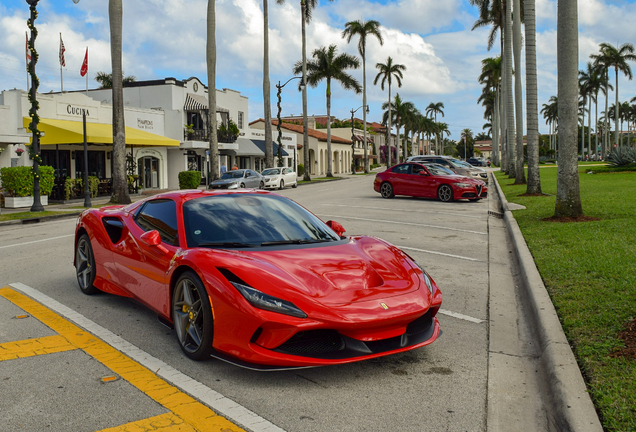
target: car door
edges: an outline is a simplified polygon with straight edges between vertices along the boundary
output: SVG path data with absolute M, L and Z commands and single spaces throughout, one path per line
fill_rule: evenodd
M 247 188 L 258 188 L 260 183 L 258 175 L 253 171 L 249 170 L 245 170 L 245 184 Z
M 115 247 L 115 261 L 120 284 L 132 295 L 148 306 L 158 311 L 164 312 L 169 310 L 170 296 L 166 274 L 170 265 L 171 260 L 179 249 L 179 245 L 176 202 L 169 199 L 157 199 L 146 201 L 134 215 L 129 215 L 126 223 L 129 229 L 127 234 Z M 142 237 L 145 233 L 149 233 L 154 230 L 159 233 L 161 243 L 157 245 L 151 245 Z
M 286 185 L 290 185 L 296 183 L 296 175 L 294 171 L 289 168 L 283 168 L 283 177 Z
M 399 195 L 410 195 L 410 184 L 409 186 L 410 178 L 410 164 L 401 164 L 394 167 L 391 172 L 391 182 L 394 190 L 394 194 Z
M 410 185 L 410 189 L 412 196 L 427 197 L 435 196 L 435 192 L 431 193 L 431 190 L 435 191 L 436 188 L 435 181 L 431 176 L 428 170 L 423 166 L 419 164 L 411 164 L 411 172 L 409 180 Z

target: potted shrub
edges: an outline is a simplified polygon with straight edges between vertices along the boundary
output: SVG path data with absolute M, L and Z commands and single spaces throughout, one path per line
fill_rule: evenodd
M 33 203 L 33 175 L 31 171 L 32 167 L 23 166 L 21 167 L 8 167 L 0 169 L 0 179 L 5 191 L 5 208 L 16 208 L 31 207 Z M 48 196 L 52 191 L 54 184 L 54 167 L 44 166 L 39 167 L 41 200 L 42 205 L 48 205 Z

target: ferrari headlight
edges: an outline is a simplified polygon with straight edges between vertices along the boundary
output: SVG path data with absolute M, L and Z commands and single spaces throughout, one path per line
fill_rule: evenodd
M 231 282 L 235 288 L 239 291 L 250 304 L 257 308 L 292 316 L 300 318 L 307 318 L 307 314 L 306 314 L 292 303 L 288 301 L 271 296 L 251 287 L 235 282 Z
M 472 184 L 468 183 L 463 183 L 459 182 L 457 183 L 452 183 L 456 186 L 462 188 L 469 188 L 473 186 Z
M 432 281 L 430 277 L 427 273 L 418 263 L 414 261 L 415 263 L 421 271 L 422 271 L 425 283 L 430 293 L 433 294 L 433 286 Z

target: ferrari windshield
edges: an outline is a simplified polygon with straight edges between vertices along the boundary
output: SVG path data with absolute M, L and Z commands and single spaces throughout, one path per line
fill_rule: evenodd
M 227 194 L 194 199 L 183 204 L 183 219 L 188 247 L 244 247 L 267 246 L 277 244 L 300 244 L 330 241 L 336 241 L 340 239 L 330 228 L 319 219 L 294 202 L 284 197 L 272 195 L 250 194 Z
M 279 175 L 280 173 L 280 169 L 278 168 L 270 168 L 272 169 L 267 169 L 265 170 L 261 173 L 263 176 L 268 175 Z
M 222 175 L 221 179 L 222 179 L 243 178 L 244 172 L 242 171 L 235 170 L 231 171 L 228 171 Z

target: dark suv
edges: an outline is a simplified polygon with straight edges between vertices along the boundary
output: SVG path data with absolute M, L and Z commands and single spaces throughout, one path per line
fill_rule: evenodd
M 472 157 L 467 160 L 468 163 L 474 166 L 480 167 L 484 167 L 488 166 L 487 162 L 486 160 L 482 158 Z

